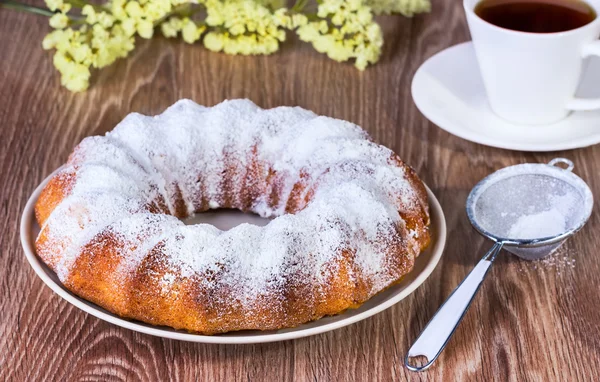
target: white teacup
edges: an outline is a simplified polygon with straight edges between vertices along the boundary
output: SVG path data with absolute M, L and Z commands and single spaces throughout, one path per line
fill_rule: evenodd
M 464 7 L 483 81 L 491 108 L 499 116 L 511 122 L 521 124 L 549 124 L 565 117 L 573 110 L 585 110 L 600 109 L 600 99 L 582 99 L 574 97 L 580 78 L 585 57 L 595 55 L 600 57 L 600 0 L 585 0 L 595 11 L 597 16 L 593 21 L 579 28 L 557 33 L 528 33 L 501 28 L 485 21 L 475 14 L 474 9 L 480 0 L 464 0 Z

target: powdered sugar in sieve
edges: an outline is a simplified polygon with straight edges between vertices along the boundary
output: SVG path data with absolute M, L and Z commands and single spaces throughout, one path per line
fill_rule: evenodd
M 474 227 L 485 236 L 497 242 L 502 242 L 505 249 L 527 260 L 538 259 L 547 255 L 560 246 L 565 239 L 582 227 L 590 216 L 593 203 L 591 191 L 585 182 L 571 172 L 573 165 L 569 160 L 558 158 L 547 164 L 525 164 L 508 167 L 492 174 L 480 182 L 472 191 L 467 201 L 467 213 Z M 554 165 L 565 162 L 568 166 L 565 170 Z

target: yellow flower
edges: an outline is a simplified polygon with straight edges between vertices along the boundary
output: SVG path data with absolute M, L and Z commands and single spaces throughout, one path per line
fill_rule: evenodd
M 143 7 L 145 18 L 151 21 L 156 21 L 162 18 L 172 10 L 172 4 L 170 0 L 147 0 L 147 2 Z
M 368 64 L 377 62 L 381 53 L 382 35 L 379 25 L 373 22 L 371 10 L 365 5 L 364 0 L 324 0 L 318 6 L 317 15 L 323 19 L 310 22 L 300 27 L 296 31 L 301 40 L 311 43 L 317 51 L 327 54 L 329 58 L 338 61 L 346 61 L 355 58 L 355 66 L 362 71 Z M 331 19 L 331 25 L 326 21 Z
M 213 31 L 205 36 L 204 44 L 209 49 L 215 51 L 222 51 L 228 54 L 240 54 L 244 55 L 257 54 L 270 54 L 278 50 L 280 41 L 285 41 L 285 31 L 279 28 L 291 26 L 293 21 L 283 8 L 273 12 L 268 8 L 274 3 L 251 0 L 204 0 L 207 11 L 206 23 L 209 27 L 218 28 L 219 32 Z
M 106 12 L 101 12 L 97 13 L 93 6 L 88 4 L 83 7 L 81 13 L 82 15 L 86 16 L 86 23 L 92 25 L 98 23 L 105 28 L 109 28 L 113 25 L 115 20 L 113 16 Z
M 372 14 L 370 8 L 363 7 L 363 8 L 358 9 L 357 12 L 356 16 L 358 21 L 362 24 L 369 24 L 372 20 Z
M 224 44 L 224 35 L 220 33 L 214 32 L 210 32 L 204 37 L 203 42 L 204 46 L 208 49 L 215 52 L 219 52 L 223 50 Z
M 109 14 L 105 12 L 102 12 L 98 14 L 97 21 L 99 24 L 105 28 L 109 28 L 113 26 L 115 20 L 114 17 Z
M 135 19 L 140 19 L 143 15 L 143 11 L 140 5 L 137 1 L 128 1 L 125 6 L 125 10 L 129 16 Z
M 291 28 L 292 26 L 292 19 L 288 14 L 288 10 L 285 8 L 281 8 L 276 11 L 273 16 L 274 16 L 274 21 L 277 25 L 292 29 Z
M 114 25 L 111 31 L 112 33 L 112 48 L 118 58 L 126 57 L 129 52 L 134 49 L 134 40 L 133 35 L 128 33 L 121 25 Z
M 71 50 L 69 52 L 75 61 L 79 63 L 91 63 L 92 51 L 88 44 L 82 44 L 77 46 L 73 46 Z
M 51 11 L 55 11 L 59 9 L 64 4 L 63 0 L 46 0 L 45 2 L 47 6 Z
M 365 3 L 372 9 L 375 14 L 384 14 L 399 13 L 405 16 L 410 17 L 417 13 L 430 12 L 431 4 L 429 0 L 366 0 Z
M 46 35 L 42 42 L 43 49 L 47 50 L 55 48 L 57 44 L 63 37 L 64 32 L 61 30 L 56 30 Z
M 124 33 L 128 36 L 133 36 L 136 32 L 136 24 L 134 20 L 130 19 L 126 19 L 120 22 L 122 23 L 120 24 L 122 28 Z
M 51 11 L 56 12 L 54 11 L 59 11 L 66 14 L 71 8 L 71 4 L 66 3 L 62 0 L 46 0 L 45 2 L 47 6 Z
M 299 13 L 292 13 L 286 8 L 280 8 L 275 12 L 273 16 L 275 25 L 283 27 L 289 29 L 295 29 L 308 23 L 308 19 L 306 15 Z
M 109 65 L 119 58 L 124 57 L 134 48 L 136 34 L 143 38 L 152 38 L 155 27 L 159 26 L 164 37 L 176 37 L 180 32 L 184 42 L 193 43 L 202 38 L 205 31 L 209 29 L 202 42 L 208 50 L 243 55 L 270 54 L 277 51 L 281 42 L 286 39 L 286 29 L 295 30 L 301 40 L 311 43 L 316 50 L 337 61 L 353 60 L 356 67 L 361 70 L 379 59 L 383 42 L 381 29 L 373 20 L 373 13 L 400 12 L 407 15 L 428 10 L 430 5 L 429 0 L 319 0 L 316 12 L 309 18 L 303 12 L 303 0 L 291 9 L 285 7 L 286 0 L 106 0 L 105 4 L 82 2 L 81 15 L 86 19 L 73 22 L 67 15 L 74 0 L 45 0 L 48 8 L 57 13 L 50 17 L 49 23 L 55 29 L 44 38 L 42 45 L 44 49 L 56 49 L 54 65 L 61 74 L 61 83 L 72 91 L 81 91 L 89 86 L 90 67 L 99 68 Z M 206 10 L 205 22 L 194 21 L 187 17 L 198 10 L 189 3 L 198 4 Z
M 65 14 L 61 13 L 57 13 L 50 17 L 49 22 L 50 26 L 53 28 L 58 29 L 62 29 L 67 27 L 69 19 L 68 18 Z
M 108 31 L 104 28 L 99 25 L 93 25 L 91 32 L 92 37 L 91 40 L 91 46 L 95 49 L 100 49 L 107 44 L 110 36 Z
M 149 21 L 145 20 L 141 20 L 139 21 L 138 21 L 136 29 L 138 34 L 143 38 L 149 39 L 152 38 L 154 29 L 153 23 Z
M 191 44 L 198 40 L 204 31 L 205 30 L 205 26 L 197 26 L 193 21 L 188 18 L 184 18 L 182 22 L 182 26 L 181 30 L 184 41 Z
M 81 13 L 82 15 L 86 16 L 86 22 L 89 24 L 93 24 L 97 22 L 97 16 L 94 7 L 91 5 L 87 4 L 82 8 Z
M 366 36 L 370 42 L 378 47 L 381 47 L 383 44 L 383 37 L 381 29 L 379 25 L 374 23 L 369 25 L 366 29 Z
M 330 43 L 329 49 L 326 51 L 328 57 L 336 61 L 341 62 L 349 60 L 353 55 L 353 49 L 347 45 L 342 42 L 344 41 L 335 41 Z
M 292 24 L 293 28 L 294 28 L 305 25 L 308 23 L 308 18 L 303 14 L 294 14 L 292 17 Z
M 182 24 L 183 24 L 181 19 L 177 17 L 171 17 L 166 21 L 162 23 L 161 24 L 161 30 L 163 35 L 168 38 L 175 37 L 176 37 L 178 33 L 182 28 Z
M 118 20 L 123 20 L 127 18 L 127 13 L 125 10 L 125 6 L 126 0 L 112 0 L 110 3 L 110 9 L 113 16 L 114 17 Z
M 67 28 L 67 29 L 55 31 L 54 36 L 55 34 L 55 48 L 61 51 L 65 51 L 69 49 L 73 41 L 77 41 L 79 37 L 79 32 L 75 31 L 71 28 Z
M 85 65 L 77 63 L 68 57 L 61 51 L 57 51 L 54 56 L 54 65 L 61 74 L 61 84 L 71 91 L 76 92 L 84 91 L 88 88 L 90 75 L 89 67 Z
M 234 35 L 238 35 L 243 34 L 246 30 L 244 24 L 234 24 L 229 28 L 229 32 Z M 247 30 L 250 32 L 252 32 L 256 30 L 256 27 L 252 27 Z
M 117 59 L 126 56 L 134 47 L 134 38 L 126 33 L 121 26 L 117 24 L 109 31 L 106 30 L 96 25 L 92 30 L 92 34 L 93 36 L 91 42 L 95 53 L 92 59 L 92 65 L 97 68 L 99 68 L 110 65 Z
M 302 41 L 310 42 L 315 40 L 315 39 L 319 38 L 320 34 L 316 23 L 310 23 L 299 28 L 298 28 L 296 32 L 299 37 Z
M 319 32 L 323 33 L 323 34 L 328 32 L 329 28 L 329 26 L 327 22 L 323 20 L 319 22 L 317 22 L 317 24 Z
M 89 83 L 90 73 L 89 68 L 84 65 L 79 64 L 75 64 L 66 71 L 62 72 L 61 84 L 69 90 L 73 92 L 80 92 L 85 91 L 89 87 Z

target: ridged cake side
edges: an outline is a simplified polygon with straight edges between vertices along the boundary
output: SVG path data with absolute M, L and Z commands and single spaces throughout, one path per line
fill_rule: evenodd
M 412 269 L 415 257 L 429 243 L 427 194 L 419 178 L 391 150 L 371 142 L 364 131 L 351 123 L 321 116 L 299 108 L 282 107 L 264 110 L 246 100 L 226 101 L 208 109 L 188 100 L 181 100 L 155 118 L 130 113 L 111 133 L 84 139 L 69 158 L 65 168 L 49 181 L 36 206 L 36 214 L 42 230 L 36 242 L 38 255 L 56 272 L 64 285 L 78 295 L 124 317 L 208 334 L 247 329 L 273 329 L 290 327 L 356 306 L 393 284 Z M 208 225 L 186 225 L 179 219 L 214 208 L 234 208 L 274 219 L 264 227 L 243 224 L 225 232 Z

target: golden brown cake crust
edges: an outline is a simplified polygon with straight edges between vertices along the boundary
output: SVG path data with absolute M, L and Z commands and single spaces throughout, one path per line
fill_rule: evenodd
M 135 115 L 141 122 L 134 128 L 125 121 L 105 137 L 89 137 L 77 147 L 64 168 L 44 188 L 34 210 L 42 230 L 36 242 L 37 254 L 52 268 L 70 291 L 120 316 L 205 334 L 248 329 L 268 330 L 290 327 L 359 306 L 373 295 L 395 283 L 413 268 L 415 257 L 430 243 L 427 192 L 414 171 L 389 150 L 371 142 L 362 130 L 345 122 L 318 117 L 301 109 L 281 108 L 263 111 L 247 101 L 229 101 L 208 110 L 185 100 L 163 113 L 161 123 Z M 222 136 L 240 136 L 250 129 L 253 134 L 244 150 L 229 147 L 225 139 L 220 151 L 208 159 L 222 161 L 216 165 L 192 150 L 180 149 L 180 143 L 168 145 L 165 153 L 178 156 L 172 166 L 181 166 L 187 175 L 173 175 L 166 162 L 167 155 L 148 142 L 135 146 L 136 128 L 154 137 L 153 129 L 183 129 L 181 120 L 171 127 L 175 115 L 188 115 L 198 113 L 210 121 L 210 129 L 230 129 L 213 121 L 226 118 L 256 121 Z M 211 227 L 185 226 L 177 219 L 213 208 L 234 208 L 276 218 L 267 227 L 241 226 L 223 233 Z M 300 153 L 306 140 L 314 151 L 300 162 L 284 143 L 294 139 Z M 324 128 L 331 142 L 322 152 L 332 151 L 332 159 L 319 159 Z M 287 117 L 298 122 L 292 127 L 275 130 L 270 125 Z M 198 119 L 191 119 L 182 134 L 203 134 L 202 126 L 194 130 Z M 201 140 L 189 143 L 199 149 L 210 147 Z M 257 112 L 252 120 L 244 115 Z M 309 135 L 302 129 L 319 131 Z M 210 148 L 219 147 L 214 138 Z

